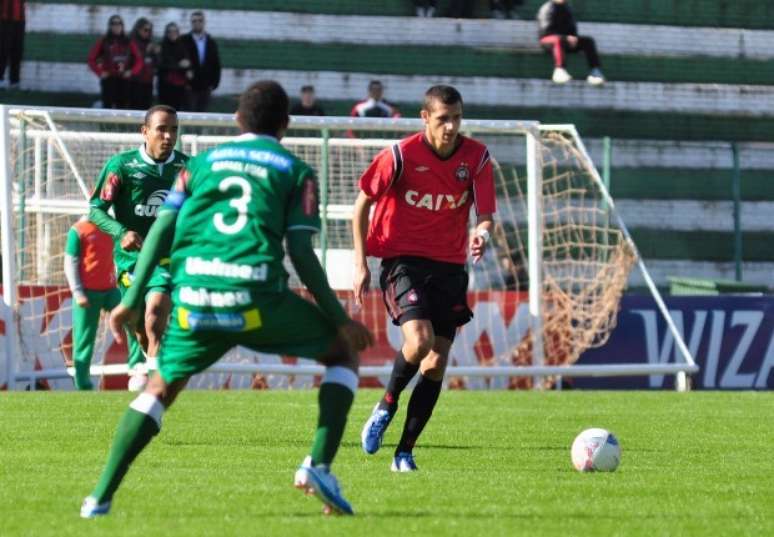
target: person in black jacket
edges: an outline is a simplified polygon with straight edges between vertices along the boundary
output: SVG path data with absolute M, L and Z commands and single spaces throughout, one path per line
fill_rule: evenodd
M 560 84 L 566 83 L 572 79 L 565 66 L 565 58 L 567 53 L 584 52 L 590 69 L 587 82 L 593 85 L 601 85 L 605 83 L 605 78 L 601 71 L 601 66 L 594 39 L 588 36 L 579 36 L 574 16 L 566 0 L 549 0 L 542 5 L 538 12 L 537 17 L 539 32 L 539 41 L 542 48 L 548 52 L 553 54 L 555 67 L 552 78 L 553 82 Z
M 204 31 L 205 19 L 203 12 L 195 10 L 191 15 L 191 32 L 182 37 L 189 50 L 193 71 L 193 78 L 191 82 L 190 100 L 189 107 L 191 111 L 205 112 L 209 104 L 211 94 L 219 85 L 221 73 L 221 67 L 217 43 L 212 36 Z
M 25 0 L 0 0 L 0 84 L 2 84 L 7 66 L 9 70 L 9 89 L 19 89 L 21 62 L 23 54 L 23 48 L 25 33 Z
M 324 116 L 325 114 L 321 106 L 316 101 L 315 88 L 311 85 L 305 85 L 301 87 L 300 94 L 300 101 L 295 104 L 291 107 L 290 114 L 300 116 Z
M 189 56 L 189 50 L 186 44 L 180 36 L 179 28 L 174 22 L 166 25 L 162 42 L 158 70 L 158 94 L 160 103 L 172 107 L 177 110 L 182 110 L 187 100 L 190 89 L 190 83 L 193 77 L 192 65 Z
M 135 23 L 130 36 L 132 42 L 135 46 L 143 59 L 143 66 L 138 74 L 130 78 L 129 95 L 129 107 L 137 110 L 146 110 L 153 105 L 153 84 L 156 73 L 156 68 L 159 60 L 160 46 L 152 41 L 152 24 L 146 17 L 139 17 Z

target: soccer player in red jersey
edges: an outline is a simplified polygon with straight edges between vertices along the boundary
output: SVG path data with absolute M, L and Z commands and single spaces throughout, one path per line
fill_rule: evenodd
M 401 472 L 417 470 L 412 451 L 438 400 L 449 353 L 457 328 L 473 318 L 467 303 L 468 276 L 465 267 L 468 247 L 475 262 L 483 255 L 489 240 L 495 206 L 495 193 L 490 155 L 485 145 L 459 134 L 463 105 L 461 94 L 452 86 L 436 85 L 426 92 L 421 115 L 426 128 L 379 152 L 360 179 L 360 192 L 354 206 L 353 231 L 355 254 L 354 290 L 356 301 L 361 305 L 371 279 L 365 256 L 382 257 L 381 286 L 386 307 L 394 323 L 402 328 L 403 344 L 395 359 L 392 373 L 383 398 L 379 401 L 361 433 L 362 448 L 369 454 L 375 453 L 381 445 L 384 432 L 397 411 L 399 395 L 419 370 L 420 376 L 409 401 L 405 425 L 393 459 L 392 470 Z M 475 210 L 477 221 L 472 233 L 468 230 L 471 205 Z M 375 204 L 373 215 L 369 220 L 370 209 Z

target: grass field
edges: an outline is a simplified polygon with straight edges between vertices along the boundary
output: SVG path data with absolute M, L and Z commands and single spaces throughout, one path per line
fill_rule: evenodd
M 359 448 L 359 430 L 379 393 L 360 391 L 335 469 L 358 516 L 345 518 L 321 517 L 319 501 L 305 497 L 290 486 L 294 470 L 307 451 L 316 414 L 316 391 L 236 392 L 187 392 L 166 416 L 162 432 L 138 459 L 115 497 L 111 515 L 100 520 L 79 520 L 78 507 L 98 476 L 117 420 L 132 397 L 125 393 L 3 393 L 0 397 L 0 536 L 177 535 L 489 535 L 646 535 L 774 535 L 774 393 L 691 393 L 585 392 L 545 393 L 487 392 L 445 392 L 416 453 L 420 473 L 395 475 L 387 468 L 400 430 L 395 424 L 388 432 L 384 449 L 374 456 L 365 456 Z M 580 474 L 571 468 L 568 449 L 576 433 L 589 426 L 607 427 L 616 433 L 623 447 L 622 466 L 613 474 Z

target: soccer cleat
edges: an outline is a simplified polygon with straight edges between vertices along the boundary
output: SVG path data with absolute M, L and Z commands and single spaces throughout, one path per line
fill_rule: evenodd
M 322 466 L 315 467 L 311 465 L 311 457 L 307 457 L 296 472 L 294 478 L 294 486 L 309 495 L 316 495 L 324 505 L 323 513 L 328 514 L 340 514 L 353 515 L 354 511 L 349 503 L 342 495 L 336 478 L 326 467 Z
M 107 501 L 99 504 L 93 496 L 87 496 L 83 502 L 80 511 L 80 517 L 82 518 L 89 519 L 109 514 L 111 502 Z
M 587 78 L 587 82 L 591 85 L 596 86 L 601 86 L 607 81 L 599 68 L 592 69 Z
M 418 469 L 413 457 L 413 454 L 408 452 L 399 452 L 393 459 L 391 470 L 394 472 L 401 472 L 399 473 L 417 471 Z
M 387 410 L 381 409 L 378 402 L 365 424 L 361 432 L 361 445 L 366 454 L 374 454 L 378 451 L 382 444 L 384 434 L 394 415 Z
M 569 74 L 567 70 L 561 67 L 558 67 L 554 69 L 552 77 L 552 81 L 557 84 L 563 84 L 568 82 L 572 80 L 572 76 Z

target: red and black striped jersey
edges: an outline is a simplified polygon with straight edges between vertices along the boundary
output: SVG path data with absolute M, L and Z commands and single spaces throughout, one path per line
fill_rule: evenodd
M 367 255 L 383 258 L 402 256 L 417 256 L 445 262 L 464 264 L 467 256 L 470 206 L 474 206 L 477 215 L 495 213 L 496 205 L 492 166 L 487 146 L 460 134 L 460 142 L 453 154 L 444 159 L 439 157 L 426 140 L 423 133 L 417 133 L 381 151 L 360 178 L 360 188 L 370 198 L 377 202 L 370 222 L 366 247 Z

